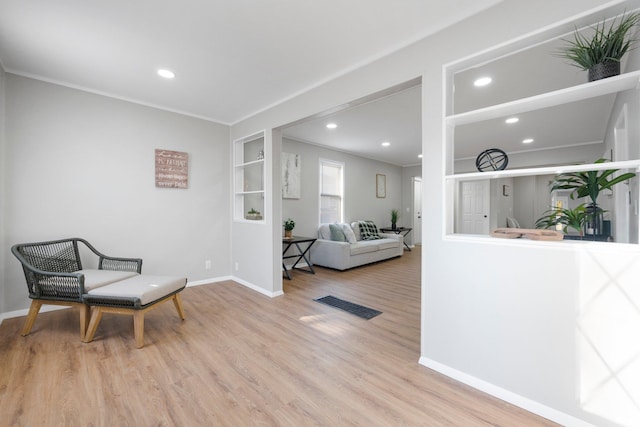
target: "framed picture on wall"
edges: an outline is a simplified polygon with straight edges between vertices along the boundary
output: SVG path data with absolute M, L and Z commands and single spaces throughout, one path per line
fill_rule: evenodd
M 300 155 L 291 153 L 281 152 L 281 172 L 282 198 L 287 199 L 300 199 L 301 191 L 301 162 Z
M 376 197 L 379 198 L 385 198 L 386 196 L 386 175 L 382 174 L 376 174 Z

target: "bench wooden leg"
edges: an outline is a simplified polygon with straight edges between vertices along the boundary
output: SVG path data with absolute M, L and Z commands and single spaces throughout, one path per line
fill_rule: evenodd
M 94 337 L 96 331 L 101 319 L 103 313 L 102 312 L 101 307 L 94 307 L 91 314 L 91 318 L 83 341 L 87 343 L 92 341 Z
M 173 301 L 176 308 L 178 312 L 179 316 L 182 320 L 185 320 L 185 315 L 181 299 L 179 294 L 175 294 L 173 297 Z
M 185 320 L 185 315 L 181 299 L 179 293 L 174 295 L 165 297 L 157 301 L 145 308 L 137 310 L 132 308 L 118 307 L 93 306 L 91 312 L 89 324 L 83 341 L 88 343 L 92 341 L 98 326 L 101 320 L 103 313 L 107 313 L 133 315 L 134 325 L 134 334 L 137 348 L 142 348 L 144 345 L 144 316 L 146 312 L 169 300 L 173 300 L 175 306 L 181 319 Z
M 29 334 L 33 326 L 40 309 L 43 304 L 43 302 L 39 300 L 32 300 L 26 321 L 21 332 L 21 336 L 25 336 Z
M 144 345 L 144 310 L 134 310 L 133 316 L 134 320 L 134 332 L 136 343 L 137 348 L 142 348 Z

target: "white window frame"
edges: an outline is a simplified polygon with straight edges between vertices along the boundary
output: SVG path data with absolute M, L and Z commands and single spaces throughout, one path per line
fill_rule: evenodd
M 322 214 L 321 210 L 322 206 L 322 200 L 323 196 L 332 196 L 340 198 L 340 209 L 338 221 L 339 223 L 344 222 L 345 199 L 344 194 L 345 163 L 328 159 L 320 158 L 318 172 L 319 176 L 318 207 L 318 223 L 320 224 L 322 220 Z M 341 168 L 340 169 L 340 194 L 336 195 L 329 194 L 325 195 L 322 193 L 323 185 L 323 173 L 322 175 L 323 165 L 327 165 Z

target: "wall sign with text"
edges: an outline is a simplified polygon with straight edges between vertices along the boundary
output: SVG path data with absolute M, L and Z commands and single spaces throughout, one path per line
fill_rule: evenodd
M 159 149 L 155 149 L 155 179 L 156 187 L 163 188 L 175 188 L 184 189 L 188 188 L 188 153 Z

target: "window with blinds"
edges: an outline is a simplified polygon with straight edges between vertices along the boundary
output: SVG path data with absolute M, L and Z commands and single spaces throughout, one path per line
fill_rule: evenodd
M 343 174 L 344 164 L 338 162 L 320 159 L 320 223 L 328 223 L 343 222 Z

